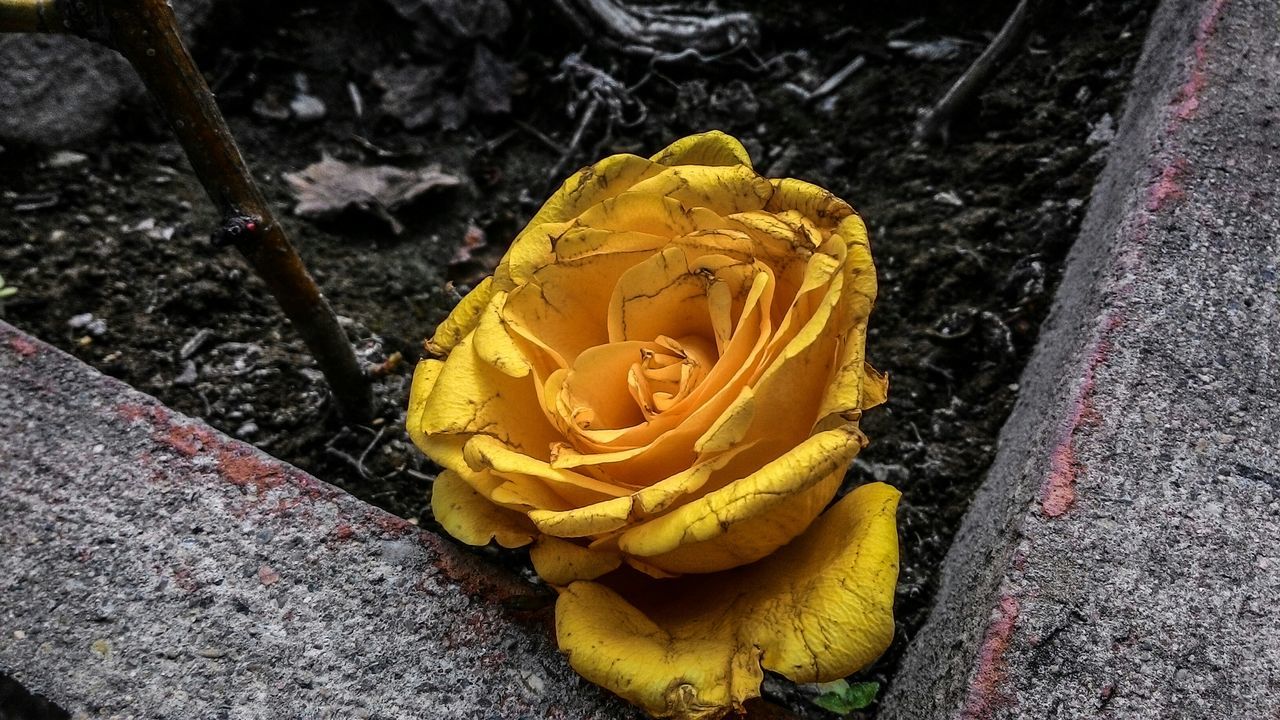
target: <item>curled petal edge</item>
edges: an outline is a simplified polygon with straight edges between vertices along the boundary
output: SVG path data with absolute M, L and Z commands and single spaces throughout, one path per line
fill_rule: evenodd
M 652 595 L 621 594 L 601 582 L 577 581 L 562 590 L 556 609 L 557 640 L 576 672 L 636 704 L 655 717 L 683 720 L 719 718 L 760 694 L 761 666 L 800 682 L 828 681 L 851 674 L 871 663 L 888 647 L 893 635 L 892 607 L 898 568 L 898 551 L 895 517 L 899 491 L 880 482 L 859 487 L 830 508 L 804 535 L 758 563 L 713 575 L 646 584 Z

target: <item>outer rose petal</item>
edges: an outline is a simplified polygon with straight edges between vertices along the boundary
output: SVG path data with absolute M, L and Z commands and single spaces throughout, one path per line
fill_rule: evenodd
M 535 215 L 527 225 L 531 228 L 541 223 L 556 222 L 573 219 L 590 207 L 629 189 L 632 185 L 663 170 L 664 166 L 634 155 L 620 154 L 605 158 L 591 166 L 584 168 L 568 178 Z
M 479 322 L 481 314 L 491 299 L 493 292 L 493 277 L 487 277 L 465 296 L 438 327 L 429 343 L 429 351 L 439 355 L 447 354 L 469 333 L 473 331 Z
M 741 165 L 751 168 L 752 164 L 749 154 L 738 140 L 727 134 L 717 130 L 707 132 L 682 138 L 651 157 L 651 161 L 665 165 L 695 165 L 724 166 Z
M 544 535 L 539 537 L 530 554 L 535 570 L 542 579 L 551 585 L 564 586 L 576 580 L 591 580 L 617 569 L 621 563 L 621 557 L 615 552 L 599 551 L 550 536 Z
M 536 531 L 525 517 L 516 512 L 499 507 L 481 495 L 454 471 L 446 470 L 440 473 L 433 484 L 432 495 L 432 510 L 435 518 L 450 535 L 466 544 L 480 546 L 495 540 L 504 547 L 511 548 L 527 545 L 534 539 Z
M 856 489 L 821 516 L 804 535 L 767 558 L 749 566 L 711 576 L 690 577 L 645 585 L 653 594 L 625 597 L 597 582 L 575 582 L 562 592 L 556 607 L 557 639 L 576 671 L 661 718 L 719 718 L 760 692 L 761 665 L 799 682 L 827 681 L 848 675 L 872 662 L 889 645 L 893 634 L 892 606 L 897 574 L 897 541 L 894 517 L 899 493 L 888 485 L 873 483 Z
M 619 549 L 665 571 L 677 573 L 703 573 L 717 571 L 758 560 L 801 533 L 834 495 L 847 466 L 864 444 L 864 437 L 856 430 L 839 429 L 818 433 L 754 473 L 624 532 L 619 538 Z

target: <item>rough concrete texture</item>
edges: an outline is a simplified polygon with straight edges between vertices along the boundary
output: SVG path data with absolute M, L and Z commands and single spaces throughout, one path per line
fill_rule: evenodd
M 159 718 L 633 718 L 634 713 L 575 675 L 549 639 L 550 598 L 435 537 L 202 424 L 172 412 L 153 400 L 0 322 L 0 671 L 80 717 Z
M 884 703 L 882 718 L 1156 718 L 1280 719 L 1280 301 L 1280 4 L 1273 0 L 1166 0 L 1155 16 L 1124 119 L 1034 358 L 1024 374 L 1022 396 L 1002 435 L 998 457 L 948 557 L 940 596 L 930 621 L 914 640 L 902 672 Z
M 0 35 L 0 144 L 9 143 L 58 147 L 75 144 L 100 134 L 114 122 L 116 112 L 125 102 L 143 97 L 145 90 L 128 63 L 114 51 L 80 38 L 57 35 Z M 209 14 L 214 0 L 176 0 L 172 3 L 188 42 Z

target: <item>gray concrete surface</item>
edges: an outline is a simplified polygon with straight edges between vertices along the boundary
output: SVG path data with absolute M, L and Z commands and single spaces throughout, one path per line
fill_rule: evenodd
M 1022 379 L 1023 394 L 1002 435 L 998 456 L 948 556 L 939 601 L 928 624 L 915 639 L 880 716 L 887 719 L 1067 718 L 1265 720 L 1280 718 L 1280 282 L 1280 4 L 1273 0 L 1165 0 L 1156 15 L 1115 143 L 1037 350 Z
M 0 144 L 9 143 L 55 147 L 77 144 L 102 133 L 113 124 L 117 112 L 126 102 L 142 100 L 146 91 L 128 63 L 113 51 L 77 37 L 27 34 L 23 35 L 0 35 Z M 188 42 L 209 15 L 215 0 L 174 0 L 173 4 Z
M 154 401 L 0 322 L 0 671 L 80 718 L 628 718 L 634 713 L 575 676 L 550 639 L 550 599 L 440 539 Z

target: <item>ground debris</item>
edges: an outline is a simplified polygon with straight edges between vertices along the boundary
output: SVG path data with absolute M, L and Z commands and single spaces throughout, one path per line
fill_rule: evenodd
M 589 37 L 597 37 L 632 54 L 654 57 L 664 53 L 721 53 L 749 44 L 760 34 L 755 15 L 745 12 L 718 12 L 713 7 L 696 12 L 677 4 L 634 4 L 616 0 L 556 0 L 556 5 Z
M 454 37 L 469 39 L 487 38 L 492 39 L 501 35 L 509 28 L 511 21 L 511 11 L 504 0 L 388 0 L 388 4 L 401 16 L 417 25 L 416 31 L 421 40 L 435 33 L 437 25 Z
M 437 165 L 415 170 L 407 170 L 391 166 L 364 166 L 351 164 L 326 156 L 319 162 L 311 165 L 298 172 L 283 174 L 298 201 L 294 209 L 295 214 L 307 217 L 325 217 L 335 215 L 349 209 L 356 209 L 368 212 L 386 221 L 397 235 L 403 228 L 390 212 L 431 191 L 455 187 L 463 183 L 459 177 L 443 172 Z

